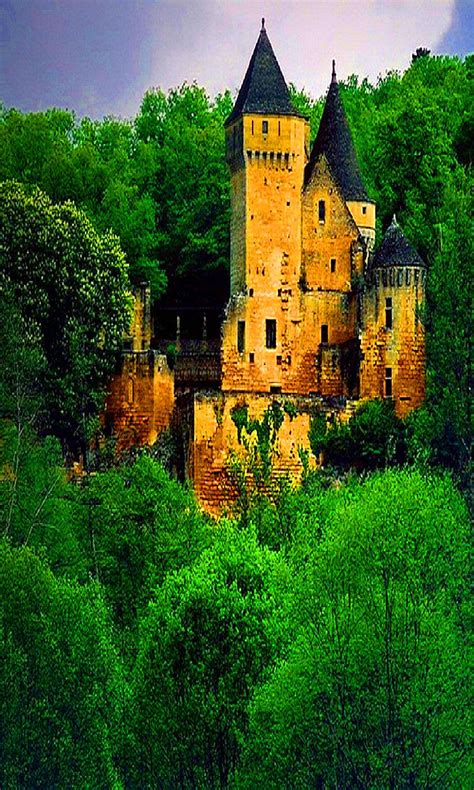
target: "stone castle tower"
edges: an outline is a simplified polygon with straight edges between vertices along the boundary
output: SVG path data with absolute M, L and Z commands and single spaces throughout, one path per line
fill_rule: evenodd
M 186 472 L 204 506 L 214 511 L 231 496 L 228 480 L 228 453 L 238 447 L 238 433 L 232 417 L 236 409 L 246 408 L 253 417 L 260 417 L 274 400 L 292 401 L 292 419 L 285 419 L 278 436 L 278 471 L 297 477 L 301 471 L 300 448 L 307 448 L 310 419 L 316 411 L 334 419 L 347 419 L 363 399 L 391 398 L 400 417 L 421 404 L 425 393 L 425 344 L 420 312 L 425 286 L 426 267 L 393 218 L 378 250 L 374 252 L 376 206 L 366 193 L 333 64 L 332 76 L 318 133 L 309 151 L 309 123 L 292 105 L 291 96 L 263 25 L 233 109 L 226 122 L 226 155 L 231 177 L 230 297 L 223 322 L 221 348 L 213 361 L 206 347 L 192 356 L 179 353 L 172 374 L 164 357 L 150 347 L 150 335 L 142 329 L 144 310 L 135 311 L 141 320 L 140 341 L 130 343 L 111 386 L 107 412 L 120 442 L 125 434 L 138 436 L 138 442 L 149 442 L 170 423 L 183 435 Z M 143 403 L 132 394 L 143 392 Z
M 222 390 L 350 397 L 395 397 L 397 413 L 404 414 L 423 400 L 423 342 L 421 325 L 415 316 L 423 297 L 424 265 L 400 232 L 389 230 L 379 252 L 372 257 L 375 239 L 375 207 L 364 187 L 333 64 L 332 77 L 321 121 L 312 150 L 308 152 L 309 124 L 292 106 L 289 92 L 263 25 L 232 113 L 226 123 L 226 152 L 231 174 L 231 297 L 223 330 L 222 367 Z M 390 326 L 386 320 L 385 304 L 391 304 Z M 392 384 L 384 387 L 392 370 Z M 386 299 L 381 311 L 380 299 Z

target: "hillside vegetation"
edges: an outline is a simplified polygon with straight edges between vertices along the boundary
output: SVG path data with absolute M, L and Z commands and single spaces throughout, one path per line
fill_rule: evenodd
M 330 467 L 306 474 L 298 490 L 283 479 L 267 498 L 249 487 L 226 516 L 214 521 L 199 510 L 191 490 L 164 471 L 165 446 L 121 461 L 102 455 L 78 485 L 66 475 L 66 455 L 89 448 L 103 401 L 104 386 L 129 315 L 128 282 L 149 278 L 155 299 L 169 299 L 206 273 L 226 272 L 229 258 L 229 179 L 224 158 L 223 122 L 233 105 L 229 94 L 211 100 L 197 85 L 146 93 L 136 119 L 80 120 L 64 109 L 28 114 L 3 108 L 0 120 L 0 500 L 0 787 L 265 788 L 472 788 L 469 561 L 472 438 L 471 371 L 473 230 L 472 226 L 473 56 L 463 60 L 419 53 L 405 74 L 389 73 L 374 86 L 353 76 L 340 86 L 369 193 L 377 202 L 379 239 L 393 212 L 428 265 L 428 296 L 423 318 L 427 329 L 428 391 L 427 404 L 402 424 L 381 404 L 368 405 L 354 422 L 330 435 L 315 422 L 310 435 L 313 448 L 324 448 Z M 295 104 L 310 117 L 314 137 L 323 104 L 292 88 Z

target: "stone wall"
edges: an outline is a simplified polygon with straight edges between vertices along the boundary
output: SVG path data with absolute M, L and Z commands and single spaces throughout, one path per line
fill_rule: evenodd
M 174 406 L 174 382 L 173 375 L 167 364 L 166 357 L 155 351 L 150 350 L 142 352 L 124 351 L 121 356 L 118 369 L 110 382 L 105 409 L 105 422 L 107 431 L 114 434 L 117 439 L 117 451 L 120 452 L 135 445 L 153 444 L 159 433 L 169 427 Z
M 360 375 L 360 397 L 365 398 L 382 398 L 386 396 L 386 377 L 387 369 L 391 370 L 392 384 L 392 395 L 398 416 L 404 417 L 413 409 L 421 405 L 425 396 L 425 337 L 420 315 L 424 294 L 424 269 L 410 267 L 392 267 L 372 273 L 371 281 L 363 296 L 361 348 L 362 356 Z M 386 326 L 386 298 L 392 299 L 392 328 Z
M 273 475 L 278 476 L 287 475 L 295 485 L 300 481 L 303 467 L 299 452 L 300 447 L 309 452 L 310 464 L 315 465 L 317 460 L 310 454 L 309 435 L 311 415 L 318 411 L 345 420 L 354 412 L 354 402 L 330 403 L 316 397 L 290 397 L 251 393 L 209 393 L 198 392 L 188 396 L 188 400 L 181 405 L 181 410 L 188 422 L 187 475 L 193 480 L 195 492 L 198 500 L 206 511 L 217 515 L 237 498 L 237 489 L 230 470 L 230 462 L 233 453 L 244 461 L 247 455 L 243 445 L 239 441 L 238 430 L 233 418 L 234 410 L 246 407 L 250 418 L 261 419 L 274 400 L 283 407 L 289 403 L 296 413 L 292 418 L 286 413 L 276 441 L 273 457 Z M 250 435 L 250 441 L 255 440 L 255 435 Z

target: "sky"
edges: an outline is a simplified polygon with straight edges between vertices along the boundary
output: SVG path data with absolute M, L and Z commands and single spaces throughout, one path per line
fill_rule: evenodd
M 0 102 L 28 112 L 53 106 L 65 107 L 95 118 L 106 115 L 135 116 L 145 91 L 153 86 L 168 89 L 193 80 L 205 87 L 211 96 L 226 89 L 238 91 L 261 27 L 261 18 L 265 16 L 267 32 L 287 81 L 307 90 L 315 99 L 325 92 L 329 83 L 332 57 L 336 59 L 338 78 L 343 79 L 353 73 L 374 81 L 389 69 L 406 69 L 416 48 L 422 46 L 436 53 L 464 55 L 474 51 L 474 0 L 0 0 Z

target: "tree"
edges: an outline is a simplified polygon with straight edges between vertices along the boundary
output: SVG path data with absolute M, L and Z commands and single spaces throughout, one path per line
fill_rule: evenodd
M 277 667 L 271 679 L 255 694 L 244 769 L 239 776 L 238 787 L 298 788 L 335 786 L 344 788 L 469 787 L 472 782 L 469 758 L 469 654 L 466 634 L 468 605 L 469 543 L 469 520 L 464 501 L 447 477 L 439 478 L 410 471 L 378 473 L 362 485 L 342 488 L 332 500 L 332 509 L 325 515 L 318 505 L 320 538 L 301 567 L 302 553 L 297 546 L 295 572 L 301 571 L 295 590 L 293 614 L 301 629 L 287 659 Z
M 71 204 L 55 205 L 39 189 L 29 189 L 13 182 L 3 183 L 0 195 L 0 272 L 17 302 L 22 319 L 39 338 L 39 346 L 46 362 L 40 378 L 46 407 L 44 430 L 52 432 L 69 448 L 85 447 L 91 426 L 103 403 L 103 389 L 106 378 L 110 373 L 116 350 L 121 347 L 122 335 L 129 322 L 126 263 L 117 239 L 111 234 L 98 235 L 85 215 Z
M 133 641 L 138 617 L 145 611 L 156 585 L 162 582 L 167 573 L 193 564 L 210 542 L 211 534 L 205 518 L 199 511 L 191 492 L 170 478 L 158 463 L 144 454 L 132 464 L 123 464 L 119 467 L 90 477 L 77 493 L 77 526 L 84 554 L 88 559 L 89 572 L 103 585 L 105 597 L 110 605 L 116 621 L 124 631 L 130 629 Z
M 152 196 L 155 204 L 160 254 L 169 282 L 169 288 L 173 294 L 186 292 L 189 287 L 189 280 L 199 280 L 203 273 L 210 270 L 217 274 L 228 269 L 229 251 L 229 213 L 230 209 L 229 176 L 224 156 L 225 149 L 223 122 L 231 110 L 232 102 L 228 92 L 211 102 L 204 90 L 196 85 L 184 85 L 167 93 L 153 90 L 146 93 L 134 125 L 140 142 L 152 146 L 156 167 Z
M 215 544 L 194 566 L 168 575 L 155 594 L 141 627 L 139 652 L 133 676 L 135 754 L 130 763 L 135 767 L 130 782 L 166 788 L 226 787 L 236 766 L 248 721 L 247 707 L 250 694 L 263 677 L 270 662 L 274 660 L 285 637 L 286 622 L 277 594 L 272 595 L 282 574 L 287 582 L 285 570 L 270 552 L 259 548 L 254 535 L 250 531 L 235 532 L 224 525 L 216 535 Z
M 402 421 L 395 416 L 394 401 L 373 400 L 360 404 L 356 412 L 347 423 L 338 423 L 328 426 L 325 415 L 315 415 L 312 420 L 309 437 L 313 453 L 318 457 L 322 452 L 324 464 L 345 468 L 353 466 L 371 469 L 395 463 L 404 460 L 405 452 Z
M 66 580 L 58 580 L 29 549 L 12 549 L 3 540 L 0 544 L 0 784 L 4 787 L 118 786 L 116 763 L 121 743 L 121 701 L 124 690 L 120 664 L 112 643 L 111 626 L 96 585 L 79 586 Z

